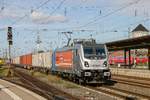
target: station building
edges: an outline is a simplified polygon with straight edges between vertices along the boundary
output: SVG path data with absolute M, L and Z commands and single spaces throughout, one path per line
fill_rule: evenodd
M 148 64 L 148 60 L 147 56 L 148 54 L 148 50 L 146 49 L 134 49 L 130 51 L 131 53 L 131 57 L 130 55 L 131 62 L 130 62 L 133 66 L 134 67 L 140 66 L 142 68 L 146 67 Z M 110 54 L 109 61 L 111 65 L 119 65 L 117 64 L 123 65 L 125 63 L 124 56 L 125 56 L 124 51 L 120 50 L 118 51 L 111 51 Z M 149 30 L 146 28 L 141 24 L 139 24 L 136 28 L 132 30 L 129 37 L 130 39 L 144 36 L 149 35 Z M 129 64 L 128 55 L 126 57 L 126 63 Z M 128 51 L 127 52 L 128 54 Z

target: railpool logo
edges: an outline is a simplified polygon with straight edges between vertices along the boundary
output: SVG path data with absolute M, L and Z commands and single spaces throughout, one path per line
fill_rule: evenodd
M 64 60 L 63 56 L 60 56 L 60 62 L 63 62 Z

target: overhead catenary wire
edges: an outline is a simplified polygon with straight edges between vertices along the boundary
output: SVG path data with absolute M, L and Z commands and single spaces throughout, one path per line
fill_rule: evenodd
M 93 19 L 92 21 L 90 21 L 84 25 L 78 27 L 71 27 L 71 28 L 69 28 L 69 29 L 74 28 L 77 29 L 88 26 L 88 25 L 93 24 L 94 22 L 97 22 L 98 20 L 102 20 L 103 21 L 102 19 L 112 15 L 115 13 L 119 12 L 120 11 L 125 9 L 133 5 L 138 3 L 138 2 L 142 0 L 137 0 L 133 2 L 128 3 L 128 4 L 105 15 L 101 16 L 99 15 L 99 16 L 95 17 Z M 64 28 L 65 30 L 66 28 Z M 68 28 L 67 29 L 68 29 Z
M 94 19 L 93 20 L 89 22 L 84 25 L 77 27 L 71 27 L 74 28 L 79 28 L 88 26 L 88 25 L 93 23 L 99 20 L 100 20 L 104 21 L 102 19 L 114 14 L 115 13 L 119 12 L 120 11 L 133 5 L 138 3 L 138 2 L 142 0 L 136 0 L 136 1 L 128 3 L 128 4 L 124 6 L 109 13 L 105 15 L 101 16 L 94 17 Z M 55 8 L 57 9 L 54 9 L 53 13 L 52 11 L 51 14 L 56 13 L 54 12 L 61 7 L 61 6 L 65 1 L 66 0 L 62 0 L 58 6 L 58 7 Z M 64 29 L 66 29 L 65 27 Z M 69 27 L 69 29 L 70 29 L 70 28 Z
M 90 21 L 83 25 L 71 27 L 62 28 L 65 29 L 78 29 L 86 27 L 89 25 L 90 25 L 96 22 L 96 24 L 99 20 L 103 21 L 105 20 L 101 20 L 116 13 L 129 7 L 135 4 L 136 4 L 142 0 L 137 0 L 133 2 L 131 2 L 126 5 L 111 12 L 107 13 L 108 14 L 101 16 L 103 15 L 98 15 L 96 18 L 96 16 L 92 18 L 91 19 Z
M 90 21 L 87 23 L 81 26 L 77 27 L 78 28 L 86 27 L 88 25 L 92 24 L 97 21 L 99 20 L 103 20 L 102 19 L 107 17 L 116 13 L 129 7 L 133 5 L 138 3 L 138 2 L 142 0 L 136 0 L 136 1 L 128 3 L 128 4 L 122 7 L 111 12 L 107 14 L 102 16 L 98 16 L 97 18 L 93 17 L 95 18 L 91 21 Z
M 146 18 L 148 19 L 143 19 L 139 21 L 133 22 L 135 23 L 130 23 L 130 26 L 128 24 L 124 25 L 120 25 L 117 27 L 113 28 L 112 29 L 111 31 L 105 30 L 107 31 L 102 32 L 104 33 L 113 32 L 120 32 L 116 29 L 121 29 L 118 27 L 121 27 L 121 26 L 125 28 L 128 28 L 134 25 L 140 23 L 145 22 L 150 20 L 150 18 Z M 123 32 L 131 32 L 128 30 L 124 31 L 120 31 Z M 125 27 L 125 26 L 129 26 L 129 27 Z M 113 30 L 113 29 L 114 29 L 115 30 Z M 97 33 L 97 35 L 98 35 L 98 34 Z
M 38 9 L 42 7 L 51 1 L 53 0 L 48 0 L 44 2 L 40 5 L 35 8 L 36 9 Z
M 58 6 L 50 13 L 50 15 L 54 14 L 59 8 L 60 10 L 60 8 L 64 3 L 66 0 L 62 0 Z
M 80 26 L 74 27 L 72 28 L 80 28 L 85 27 L 99 20 L 102 20 L 103 18 L 107 18 L 106 17 L 111 15 L 126 8 L 134 4 L 139 2 L 141 0 L 137 0 L 133 2 L 132 2 L 125 6 L 111 12 L 103 16 L 101 15 L 100 15 L 96 18 L 95 16 L 93 20 L 85 24 Z M 63 4 L 66 0 L 62 0 L 60 3 L 50 14 L 51 15 L 57 11 L 57 9 L 59 9 Z M 24 19 L 24 18 L 28 16 L 28 14 L 25 14 L 25 15 L 17 20 L 10 25 L 13 25 L 19 22 Z M 50 1 L 52 0 L 48 0 L 46 1 L 36 8 L 35 10 L 40 8 L 46 4 Z M 64 29 L 65 29 L 65 28 L 64 27 Z
M 62 0 L 58 6 L 50 13 L 50 15 L 54 14 L 59 8 L 60 10 L 60 8 L 66 0 Z M 42 7 L 51 1 L 53 0 L 48 0 L 46 1 L 37 7 L 33 10 L 32 9 L 31 13 L 36 10 Z M 22 17 L 12 23 L 11 23 L 10 27 L 11 26 L 19 22 L 24 19 L 24 18 L 28 16 L 28 13 L 26 14 Z
M 149 21 L 150 19 L 150 18 L 146 18 L 148 19 L 144 19 L 133 23 L 130 23 L 130 25 L 128 28 L 128 30 L 124 31 L 117 31 L 119 30 L 109 31 L 110 32 L 115 32 L 113 33 L 120 32 L 127 32 L 128 34 L 126 34 L 128 36 L 124 36 L 125 34 L 123 36 L 120 36 L 116 38 L 117 37 L 112 37 L 107 40 L 108 42 L 108 40 L 112 40 L 116 39 L 116 40 L 120 38 L 125 39 L 129 38 L 129 34 L 131 32 L 129 29 L 131 28 L 131 26 L 136 25 L 134 24 L 141 23 L 147 21 Z M 108 31 L 104 31 L 106 32 L 102 32 L 104 33 L 108 33 Z M 128 26 L 126 25 L 121 25 L 123 26 Z M 116 28 L 117 30 L 120 26 L 117 28 Z M 95 34 L 98 35 L 100 34 Z M 124 27 L 126 28 L 128 27 Z
M 10 27 L 11 26 L 19 22 L 24 19 L 24 18 L 28 16 L 28 13 L 26 14 L 22 17 L 12 23 L 11 23 Z M 35 11 L 36 10 L 40 8 L 52 0 L 48 0 L 46 1 L 37 7 L 36 7 Z
M 59 8 L 60 10 L 60 8 L 66 0 L 62 0 L 59 4 L 49 15 L 49 16 L 47 16 L 46 20 L 51 14 L 52 16 Z
M 130 27 L 136 24 L 145 22 L 150 20 L 150 18 L 145 18 L 147 19 L 143 19 L 139 21 L 132 23 L 130 23 L 130 26 L 128 27 Z M 127 24 L 125 25 L 121 25 L 124 26 L 129 26 Z M 118 28 L 117 26 L 116 30 Z M 119 27 L 120 27 L 120 26 L 119 25 Z

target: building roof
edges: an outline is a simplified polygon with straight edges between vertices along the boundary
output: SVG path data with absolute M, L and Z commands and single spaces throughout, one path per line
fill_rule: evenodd
M 109 51 L 121 50 L 126 49 L 135 49 L 146 48 L 150 48 L 150 35 L 146 35 L 146 36 L 139 37 L 127 39 L 115 41 L 106 43 L 107 46 Z
M 145 28 L 142 24 L 139 24 L 132 32 L 142 31 L 145 32 L 149 32 L 149 30 Z

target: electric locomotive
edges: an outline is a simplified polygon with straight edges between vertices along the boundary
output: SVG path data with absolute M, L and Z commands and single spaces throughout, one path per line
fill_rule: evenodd
M 52 73 L 57 74 L 58 74 L 63 77 L 66 77 L 80 83 L 98 83 L 105 82 L 111 78 L 111 74 L 108 63 L 108 56 L 107 49 L 105 44 L 97 44 L 95 40 L 93 39 L 74 39 L 72 43 L 62 48 L 58 48 L 55 50 L 54 51 L 52 55 L 52 65 L 51 69 Z

